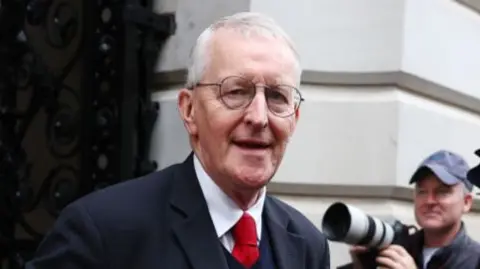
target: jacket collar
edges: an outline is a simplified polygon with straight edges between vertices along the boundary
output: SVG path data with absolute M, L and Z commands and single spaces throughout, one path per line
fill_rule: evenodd
M 467 245 L 470 239 L 466 233 L 465 225 L 462 221 L 460 228 L 452 242 L 448 245 L 440 248 L 435 252 L 431 259 L 429 263 L 434 263 L 440 265 L 445 265 L 450 259 L 455 252 Z M 423 266 L 423 259 L 424 237 L 424 230 L 422 229 L 413 235 L 411 241 L 412 251 L 415 256 L 415 260 L 417 264 Z M 437 268 L 435 265 L 433 268 Z
M 173 230 L 174 235 L 177 239 L 181 248 L 185 251 L 186 255 L 194 269 L 212 268 L 227 269 L 228 267 L 221 244 L 217 239 L 217 235 L 209 213 L 207 205 L 196 176 L 193 163 L 193 154 L 191 154 L 176 170 L 171 195 L 171 205 L 173 213 L 171 217 Z M 269 231 L 270 235 L 272 250 L 279 269 L 305 268 L 306 248 L 305 240 L 298 235 L 290 231 L 289 227 L 291 222 L 291 217 L 279 204 L 275 199 L 267 196 L 264 209 L 263 216 Z

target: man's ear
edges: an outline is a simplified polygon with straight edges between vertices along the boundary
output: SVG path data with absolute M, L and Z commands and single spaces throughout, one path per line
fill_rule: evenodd
M 467 193 L 466 195 L 465 193 L 464 201 L 464 205 L 463 212 L 466 213 L 470 211 L 473 203 L 473 197 L 471 193 Z
M 193 91 L 185 88 L 179 91 L 178 98 L 178 108 L 185 127 L 190 135 L 196 135 L 198 131 L 195 121 L 195 112 L 193 96 Z
M 295 119 L 297 122 L 300 116 L 300 108 L 298 108 L 295 113 Z

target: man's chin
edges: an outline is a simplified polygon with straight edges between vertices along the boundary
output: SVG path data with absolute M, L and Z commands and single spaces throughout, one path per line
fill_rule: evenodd
M 443 223 L 439 220 L 433 219 L 427 219 L 422 221 L 421 225 L 423 229 L 434 230 L 440 229 L 443 227 Z
M 243 185 L 244 187 L 253 188 L 260 188 L 264 186 L 269 182 L 272 177 L 273 172 L 269 172 L 265 168 L 260 169 L 257 167 L 237 167 L 233 175 L 239 185 Z

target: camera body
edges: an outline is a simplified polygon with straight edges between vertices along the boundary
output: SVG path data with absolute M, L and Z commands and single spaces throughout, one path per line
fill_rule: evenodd
M 413 231 L 418 230 L 413 226 L 406 225 L 397 220 L 388 221 L 383 221 L 375 217 L 368 215 L 358 208 L 340 202 L 336 202 L 329 207 L 325 213 L 322 223 L 322 229 L 327 238 L 331 241 L 342 242 L 351 245 L 358 245 L 367 247 L 370 250 L 358 257 L 362 264 L 367 268 L 376 268 L 375 259 L 379 250 L 393 244 L 405 245 L 406 241 Z
M 467 174 L 467 179 L 474 185 L 479 188 L 480 188 L 480 164 L 477 165 L 469 170 Z M 475 156 L 476 154 L 479 158 L 480 156 L 480 149 L 477 149 L 475 152 Z

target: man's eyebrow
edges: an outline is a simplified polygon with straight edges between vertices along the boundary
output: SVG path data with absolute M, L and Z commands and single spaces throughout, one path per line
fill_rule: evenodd
M 279 85 L 289 85 L 291 84 L 287 78 L 287 81 L 284 77 L 280 76 L 276 76 L 274 77 L 263 77 L 265 80 L 265 84 L 268 85 L 276 86 Z M 231 76 L 236 76 L 241 77 L 247 79 L 253 80 L 256 76 L 256 74 L 247 73 L 243 72 L 239 72 L 235 74 L 231 74 Z

